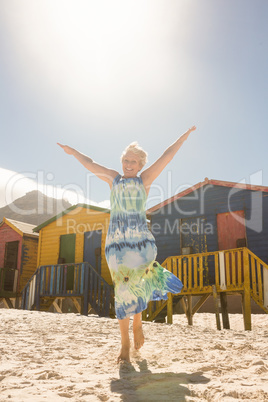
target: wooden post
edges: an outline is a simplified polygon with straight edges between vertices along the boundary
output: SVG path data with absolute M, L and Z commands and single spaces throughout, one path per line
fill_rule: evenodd
M 192 306 L 192 295 L 187 295 L 187 313 L 188 325 L 193 325 L 193 321 Z
M 263 304 L 266 309 L 268 309 L 268 271 L 264 266 L 263 268 Z
M 20 308 L 23 309 L 25 309 L 25 287 L 22 292 L 21 299 L 21 304 Z
M 83 298 L 83 310 L 82 314 L 86 316 L 88 315 L 88 311 L 89 295 L 89 271 L 90 267 L 87 263 L 85 266 L 84 273 L 85 277 L 84 281 Z
M 173 322 L 173 300 L 172 295 L 173 294 L 169 293 L 166 295 L 168 296 L 167 307 L 167 322 L 168 324 L 172 324 Z
M 142 320 L 145 321 L 147 320 L 147 310 L 148 309 L 142 311 Z
M 148 304 L 148 314 L 149 318 L 152 316 L 153 312 L 153 303 L 151 300 Z
M 29 308 L 28 304 L 29 294 L 29 286 L 26 287 L 25 296 L 25 309 L 28 310 Z
M 35 296 L 36 310 L 39 311 L 40 311 L 41 301 L 40 302 L 41 280 L 41 272 L 40 268 L 39 268 L 36 274 L 36 280 L 35 287 L 36 285 Z M 27 309 L 29 308 L 27 307 L 26 307 Z
M 224 253 L 225 252 L 221 251 L 219 253 L 219 258 L 220 276 L 220 288 L 223 290 L 227 289 L 226 288 L 226 283 L 225 266 L 225 260 Z
M 242 304 L 244 323 L 244 329 L 247 330 L 251 330 L 251 304 L 250 287 L 250 283 L 249 262 L 249 257 L 247 252 L 245 248 L 243 251 L 243 258 L 244 278 L 244 291 L 242 295 Z
M 214 302 L 215 306 L 215 311 L 216 319 L 217 329 L 220 330 L 221 330 L 221 326 L 220 319 L 219 310 L 218 299 L 217 295 L 216 286 L 214 285 L 212 286 Z
M 20 297 L 17 296 L 15 300 L 15 309 L 19 309 L 20 308 L 20 304 L 21 300 Z
M 230 329 L 230 326 L 228 312 L 227 298 L 227 294 L 225 292 L 221 292 L 220 294 L 221 310 L 222 316 L 223 328 L 226 329 Z
M 105 299 L 104 308 L 104 313 L 106 317 L 109 317 L 110 315 L 110 307 L 111 297 L 111 293 L 110 288 L 105 285 L 104 290 Z

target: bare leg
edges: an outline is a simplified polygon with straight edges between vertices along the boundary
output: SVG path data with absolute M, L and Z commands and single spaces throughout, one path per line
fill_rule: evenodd
M 130 348 L 129 331 L 129 318 L 124 318 L 126 319 L 118 320 L 120 328 L 121 336 L 121 347 L 120 354 L 119 354 L 117 362 L 124 361 L 130 362 L 129 352 Z
M 139 349 L 143 346 L 144 342 L 144 336 L 143 332 L 142 327 L 141 313 L 137 313 L 139 314 L 134 315 L 133 322 L 133 327 L 134 341 L 134 345 L 135 349 Z

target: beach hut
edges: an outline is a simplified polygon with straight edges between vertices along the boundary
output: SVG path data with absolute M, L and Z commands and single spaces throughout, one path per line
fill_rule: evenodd
M 155 236 L 158 249 L 158 258 L 161 263 L 169 256 L 174 255 L 189 254 L 231 249 L 242 247 L 247 247 L 261 259 L 268 264 L 268 187 L 214 180 L 207 179 L 150 208 L 147 213 L 151 221 L 151 228 Z M 213 278 L 213 271 L 209 274 Z
M 23 292 L 22 301 L 22 308 L 29 309 L 33 308 L 47 310 L 54 307 L 59 312 L 65 312 L 64 307 L 71 301 L 79 312 L 87 315 L 89 306 L 100 315 L 109 315 L 113 298 L 112 282 L 105 256 L 105 241 L 110 219 L 110 210 L 86 204 L 78 204 L 71 207 L 35 228 L 34 232 L 39 234 L 39 242 L 37 262 L 38 268 L 34 278 L 28 283 Z
M 69 208 L 63 212 L 38 226 L 34 228 L 34 232 L 39 234 L 39 244 L 37 264 L 38 266 L 87 262 L 91 264 L 106 281 L 111 284 L 111 278 L 108 266 L 105 257 L 105 240 L 109 224 L 110 216 L 109 210 L 107 209 L 85 204 L 78 204 Z
M 16 307 L 18 304 L 20 293 L 37 268 L 38 233 L 32 232 L 35 226 L 30 224 L 6 218 L 4 218 L 0 225 L 0 300 L 2 300 L 7 307 L 13 307 L 12 301 L 17 300 Z
M 150 227 L 155 238 L 158 251 L 157 260 L 182 279 L 184 286 L 182 294 L 203 296 L 194 311 L 198 310 L 214 290 L 215 302 L 217 297 L 217 293 L 221 293 L 222 305 L 225 304 L 227 294 L 238 292 L 242 294 L 244 311 L 250 309 L 250 296 L 263 309 L 268 313 L 268 187 L 208 179 L 207 177 L 204 181 L 186 189 L 147 210 L 147 215 L 150 220 Z M 187 308 L 191 310 L 191 299 Z M 244 326 L 250 328 L 250 322 Z M 248 313 L 245 320 L 249 320 Z

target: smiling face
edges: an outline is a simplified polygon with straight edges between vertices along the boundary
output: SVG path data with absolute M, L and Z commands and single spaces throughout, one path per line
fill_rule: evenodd
M 124 176 L 124 177 L 129 178 L 136 177 L 138 173 L 141 169 L 142 167 L 140 161 L 140 157 L 134 153 L 130 151 L 126 153 L 122 160 L 122 165 Z

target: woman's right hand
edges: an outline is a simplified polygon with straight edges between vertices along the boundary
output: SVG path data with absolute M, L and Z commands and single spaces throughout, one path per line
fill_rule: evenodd
M 67 145 L 63 145 L 59 143 L 57 143 L 68 155 L 72 155 L 74 150 L 74 149 L 70 147 Z

